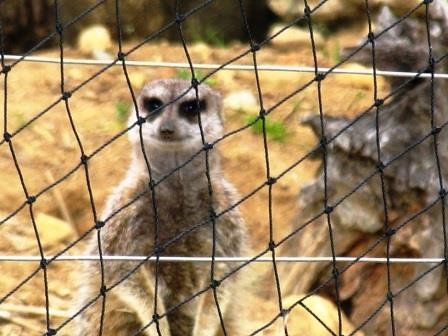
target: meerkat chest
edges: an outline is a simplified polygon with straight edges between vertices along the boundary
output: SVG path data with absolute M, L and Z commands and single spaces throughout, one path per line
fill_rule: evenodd
M 157 204 L 157 211 L 160 239 L 160 243 L 163 244 L 168 241 L 175 240 L 167 250 L 183 255 L 191 254 L 193 251 L 200 253 L 205 241 L 211 240 L 210 220 L 210 208 L 211 200 L 207 192 L 202 190 L 186 189 L 177 188 L 165 191 L 156 196 Z

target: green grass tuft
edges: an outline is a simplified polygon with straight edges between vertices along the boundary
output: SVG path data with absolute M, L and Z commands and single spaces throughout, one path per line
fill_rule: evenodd
M 265 124 L 266 134 L 268 138 L 280 142 L 284 142 L 288 135 L 285 125 L 279 121 L 272 121 L 268 119 L 265 119 Z M 246 119 L 246 123 L 249 124 L 254 123 L 250 128 L 254 133 L 259 134 L 263 133 L 263 121 L 256 116 L 248 116 Z
M 127 120 L 130 112 L 130 107 L 131 107 L 129 103 L 123 101 L 119 101 L 115 103 L 115 115 L 117 120 L 121 125 L 126 123 Z
M 185 80 L 190 80 L 191 78 L 191 73 L 190 69 L 178 69 L 177 72 L 177 78 Z M 200 69 L 195 69 L 195 73 L 196 77 L 198 80 L 202 80 L 205 76 L 204 72 Z M 217 85 L 217 80 L 211 77 L 210 77 L 204 82 L 208 85 L 212 87 Z

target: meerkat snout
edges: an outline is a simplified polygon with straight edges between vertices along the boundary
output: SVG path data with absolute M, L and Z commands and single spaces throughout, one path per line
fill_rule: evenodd
M 176 135 L 176 133 L 175 124 L 173 120 L 166 120 L 161 122 L 159 129 L 159 135 L 162 140 L 174 140 Z
M 196 152 L 203 144 L 203 140 L 210 143 L 220 137 L 222 133 L 221 103 L 221 97 L 219 93 L 205 84 L 200 84 L 196 89 L 191 86 L 191 81 L 175 79 L 163 79 L 151 82 L 145 85 L 137 99 L 139 115 L 147 120 L 142 127 L 142 133 L 145 143 L 151 144 L 147 150 L 163 147 L 179 152 Z M 140 142 L 138 129 L 134 129 L 130 134 L 131 141 L 136 144 Z M 136 122 L 135 113 L 132 113 L 129 122 L 130 126 Z

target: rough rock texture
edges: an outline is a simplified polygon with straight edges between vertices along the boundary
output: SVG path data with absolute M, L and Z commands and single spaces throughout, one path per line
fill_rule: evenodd
M 429 79 L 388 78 L 393 91 L 403 88 L 379 107 L 378 121 L 380 135 L 381 161 L 384 165 L 385 199 L 388 211 L 388 225 L 396 231 L 391 231 L 390 257 L 444 257 L 444 238 L 442 214 L 442 200 L 439 195 L 441 182 L 446 187 L 448 180 L 448 128 L 435 129 L 441 169 L 440 180 L 436 162 L 433 137 L 431 133 L 431 92 L 433 92 L 433 111 L 435 126 L 440 127 L 448 122 L 448 82 L 435 79 L 433 90 Z M 354 120 L 325 117 L 324 122 L 326 139 L 331 139 L 327 153 L 328 202 L 335 207 L 330 215 L 336 254 L 340 256 L 360 256 L 373 246 L 367 256 L 386 257 L 386 231 L 383 195 L 380 178 L 376 138 L 376 107 Z M 407 335 L 432 335 L 446 325 L 448 308 L 446 274 L 442 264 L 398 264 L 390 266 L 391 291 L 394 295 L 394 318 L 396 330 Z M 363 328 L 367 335 L 391 335 L 390 309 L 387 300 L 387 269 L 385 265 L 356 263 L 340 276 L 340 296 L 343 308 L 355 325 L 360 325 L 385 301 L 385 306 Z M 428 51 L 425 25 L 416 19 L 408 19 L 378 39 L 376 44 L 378 68 L 386 70 L 417 71 L 428 66 Z M 331 256 L 327 219 L 325 214 L 290 239 L 284 254 L 306 256 Z M 289 275 L 284 284 L 286 294 L 308 292 L 331 277 L 331 264 L 317 263 L 302 263 L 289 270 Z M 300 192 L 300 208 L 296 228 L 324 210 L 324 178 L 322 169 L 317 178 Z M 446 21 L 432 20 L 431 35 L 434 59 L 447 54 L 446 29 Z M 384 7 L 376 25 L 380 29 L 388 26 L 398 19 Z M 320 139 L 321 131 L 319 115 L 314 115 L 303 120 Z M 367 48 L 352 59 L 367 65 L 371 63 L 371 50 Z M 333 281 L 322 290 L 335 299 Z M 435 66 L 436 72 L 446 73 L 448 66 L 446 61 Z M 448 13 L 447 6 L 435 8 L 435 14 Z M 431 267 L 435 268 L 415 283 L 413 281 Z M 339 271 L 343 270 L 346 264 L 338 264 Z M 315 155 L 321 160 L 323 151 Z
M 364 1 L 352 0 L 328 0 L 316 11 L 314 15 L 316 19 L 327 22 L 338 21 L 349 19 L 359 20 L 360 16 L 365 17 L 365 6 Z M 304 7 L 304 0 L 269 0 L 268 4 L 274 13 L 285 20 L 289 20 L 298 16 L 303 15 Z M 383 5 L 388 5 L 396 13 L 402 15 L 422 2 L 421 0 L 410 0 L 406 1 L 398 0 L 370 0 L 369 5 L 372 9 L 376 9 Z M 308 0 L 308 3 L 311 9 L 319 5 L 324 0 Z M 441 2 L 445 0 L 437 0 Z

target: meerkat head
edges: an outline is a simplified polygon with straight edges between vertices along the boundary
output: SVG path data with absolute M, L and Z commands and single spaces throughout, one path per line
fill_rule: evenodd
M 409 17 L 397 24 L 400 18 L 394 15 L 388 6 L 384 6 L 380 11 L 374 23 L 376 65 L 380 70 L 401 71 L 408 71 L 415 72 L 428 66 L 428 52 L 427 31 L 425 20 L 421 18 Z M 438 5 L 434 4 L 430 6 L 430 33 L 434 57 L 439 57 L 446 52 L 445 35 L 444 31 L 447 27 L 448 15 L 447 5 L 443 5 L 439 0 Z M 372 66 L 372 52 L 371 47 L 367 45 L 350 58 L 351 60 L 367 66 Z M 354 47 L 344 48 L 341 55 L 344 58 L 348 56 L 358 48 L 362 44 L 366 42 L 366 39 L 362 39 L 359 45 Z
M 197 87 L 197 94 L 190 81 L 177 79 L 161 79 L 149 83 L 145 85 L 137 99 L 139 115 L 147 120 L 142 125 L 142 136 L 144 143 L 148 150 L 154 149 L 181 152 L 195 152 L 203 146 L 199 123 L 200 119 L 205 141 L 211 143 L 221 136 L 223 129 L 221 115 L 222 102 L 220 94 L 203 83 Z M 134 127 L 130 134 L 131 143 L 140 144 L 140 136 L 138 127 Z M 136 119 L 135 112 L 130 118 L 130 124 L 134 123 Z

